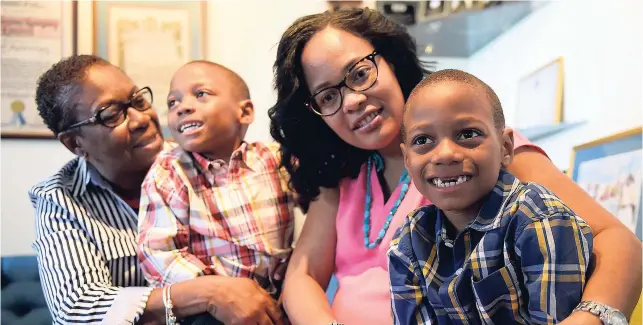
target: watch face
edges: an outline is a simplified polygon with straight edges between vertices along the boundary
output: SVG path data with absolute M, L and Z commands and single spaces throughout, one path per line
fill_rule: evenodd
M 628 322 L 626 318 L 621 312 L 617 311 L 611 311 L 609 317 L 609 324 L 612 325 L 628 325 Z

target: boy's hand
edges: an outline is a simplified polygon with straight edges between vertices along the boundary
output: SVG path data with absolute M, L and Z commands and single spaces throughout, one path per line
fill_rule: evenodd
M 253 280 L 246 278 L 238 278 L 219 276 L 210 276 L 214 283 L 211 290 L 210 301 L 207 309 L 209 313 L 219 320 L 228 325 L 256 324 L 265 325 L 283 325 L 281 311 L 272 297 Z

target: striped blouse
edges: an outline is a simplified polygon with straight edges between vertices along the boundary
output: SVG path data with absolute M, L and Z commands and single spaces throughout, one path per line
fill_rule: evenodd
M 41 281 L 46 301 L 55 324 L 83 323 L 88 324 L 134 324 L 143 312 L 152 288 L 148 286 L 139 268 L 136 251 L 137 213 L 117 196 L 94 168 L 82 158 L 75 158 L 54 175 L 30 189 L 29 194 L 33 206 L 36 211 L 36 239 L 32 246 L 36 249 Z

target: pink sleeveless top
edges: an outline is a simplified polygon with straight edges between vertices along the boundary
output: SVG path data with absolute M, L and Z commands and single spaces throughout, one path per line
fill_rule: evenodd
M 338 288 L 332 304 L 333 313 L 338 322 L 353 325 L 391 325 L 392 321 L 387 260 L 386 254 L 395 231 L 400 227 L 407 215 L 418 207 L 430 204 L 417 190 L 412 182 L 408 191 L 392 220 L 389 228 L 381 243 L 373 249 L 367 249 L 364 244 L 363 228 L 366 191 L 366 165 L 363 165 L 357 179 L 345 179 L 340 184 L 340 199 L 336 221 L 337 242 L 335 264 L 335 275 L 338 281 Z M 372 170 L 370 175 L 372 194 L 370 242 L 374 241 L 387 218 L 400 193 L 401 185 L 396 187 L 387 202 L 385 202 L 376 171 Z M 541 149 L 531 143 L 519 133 L 514 130 L 514 148 L 530 146 L 544 153 Z
M 387 258 L 386 253 L 396 229 L 400 227 L 407 215 L 415 209 L 429 203 L 411 183 L 408 191 L 392 220 L 389 228 L 381 243 L 373 249 L 367 249 L 364 244 L 363 228 L 366 190 L 366 167 L 364 164 L 357 179 L 346 179 L 340 183 L 340 201 L 336 220 L 337 240 L 335 267 L 335 275 L 338 281 L 338 289 L 332 304 L 333 313 L 339 323 L 354 325 L 362 325 L 392 324 Z M 400 185 L 393 191 L 388 201 L 384 202 L 382 190 L 377 174 L 374 170 L 370 174 L 372 191 L 371 223 L 370 242 L 374 241 L 387 218 L 400 193 Z

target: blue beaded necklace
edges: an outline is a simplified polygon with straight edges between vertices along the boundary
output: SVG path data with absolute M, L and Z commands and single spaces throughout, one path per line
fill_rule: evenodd
M 380 172 L 383 168 L 383 162 L 381 157 L 376 152 L 367 159 L 366 196 L 363 231 L 364 229 L 364 241 L 366 249 L 371 249 L 380 244 L 388 229 L 392 220 L 408 190 L 410 182 L 410 177 L 405 168 L 397 184 L 402 183 L 401 191 L 383 226 L 374 242 L 370 243 L 371 217 L 372 194 L 371 187 L 371 172 L 374 163 L 376 166 L 376 170 Z

